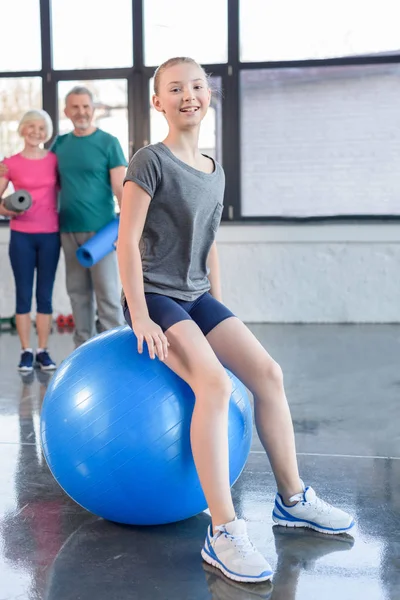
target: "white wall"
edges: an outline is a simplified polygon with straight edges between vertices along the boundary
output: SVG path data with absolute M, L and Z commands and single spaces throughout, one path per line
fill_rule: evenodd
M 224 300 L 239 317 L 248 322 L 377 322 L 381 323 L 400 322 L 400 224 L 362 224 L 265 225 L 222 225 L 218 237 L 223 285 Z M 14 313 L 14 285 L 8 258 L 8 228 L 0 228 L 0 316 L 8 316 Z M 72 311 L 65 291 L 63 258 L 61 258 L 54 293 L 54 313 L 68 314 Z
M 219 234 L 219 250 L 221 259 L 224 300 L 246 322 L 314 322 L 318 323 L 355 322 L 377 323 L 400 322 L 400 224 L 384 224 L 374 225 L 365 223 L 356 225 L 317 224 L 313 225 L 229 226 L 222 227 Z

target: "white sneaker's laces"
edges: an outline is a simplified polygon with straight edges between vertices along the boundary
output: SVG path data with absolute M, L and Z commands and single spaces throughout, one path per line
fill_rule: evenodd
M 328 503 L 318 497 L 315 492 L 312 488 L 308 488 L 305 493 L 300 493 L 293 496 L 290 499 L 291 502 L 300 502 L 304 505 L 308 505 L 314 508 L 317 513 L 324 514 L 330 514 L 333 507 Z
M 220 532 L 226 537 L 233 541 L 234 545 L 238 548 L 239 552 L 245 557 L 250 555 L 256 553 L 257 551 L 255 547 L 250 540 L 246 534 L 238 535 L 234 535 L 227 532 L 224 526 L 217 526 L 215 529 Z

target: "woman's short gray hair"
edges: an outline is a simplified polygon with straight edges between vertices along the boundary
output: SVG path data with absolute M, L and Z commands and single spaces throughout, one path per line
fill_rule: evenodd
M 51 119 L 49 115 L 46 111 L 39 109 L 34 109 L 26 112 L 21 119 L 18 126 L 18 133 L 22 138 L 22 131 L 25 124 L 32 121 L 43 120 L 45 124 L 46 130 L 46 137 L 45 142 L 51 139 L 53 132 L 53 124 Z

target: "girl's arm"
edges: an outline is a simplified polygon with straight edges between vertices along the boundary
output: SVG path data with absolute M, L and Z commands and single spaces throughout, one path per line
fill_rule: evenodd
M 162 361 L 167 355 L 168 341 L 160 327 L 150 319 L 144 294 L 143 271 L 139 245 L 151 199 L 148 193 L 143 190 L 140 186 L 133 182 L 127 181 L 124 186 L 122 198 L 117 249 L 120 276 L 129 309 L 132 322 L 132 328 L 138 339 L 138 350 L 140 354 L 143 349 L 143 341 L 147 342 L 150 357 L 154 359 L 155 353 Z
M 222 302 L 222 295 L 220 275 L 220 270 L 218 254 L 216 241 L 214 241 L 211 247 L 208 257 L 207 264 L 210 271 L 208 276 L 211 286 L 210 292 L 213 297 L 218 301 Z
M 121 211 L 117 247 L 117 252 L 121 281 L 131 315 L 132 322 L 141 317 L 148 317 L 148 312 L 144 294 L 143 273 L 139 245 L 150 202 L 150 196 L 136 183 L 127 181 L 123 189 L 124 207 Z

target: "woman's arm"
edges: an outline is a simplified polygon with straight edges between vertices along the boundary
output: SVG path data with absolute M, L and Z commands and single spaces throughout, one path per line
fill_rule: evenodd
M 222 295 L 220 275 L 220 271 L 219 260 L 216 241 L 214 241 L 212 245 L 208 256 L 207 265 L 210 271 L 208 276 L 210 283 L 211 287 L 210 292 L 213 297 L 222 303 Z
M 9 181 L 6 177 L 0 176 L 0 199 L 7 188 L 9 184 Z
M 132 322 L 132 328 L 138 339 L 138 352 L 143 352 L 143 341 L 147 342 L 150 357 L 154 358 L 155 354 L 162 360 L 168 355 L 168 342 L 166 337 L 159 326 L 150 319 L 144 292 L 143 273 L 141 257 L 139 245 L 151 199 L 148 193 L 143 190 L 140 186 L 133 182 L 127 180 L 123 189 L 117 248 L 117 252 L 120 276 L 129 309 Z
M 18 216 L 17 212 L 10 211 L 6 209 L 2 203 L 1 199 L 4 192 L 7 188 L 9 183 L 8 179 L 4 177 L 0 177 L 0 215 L 2 216 L 9 217 L 13 217 Z

